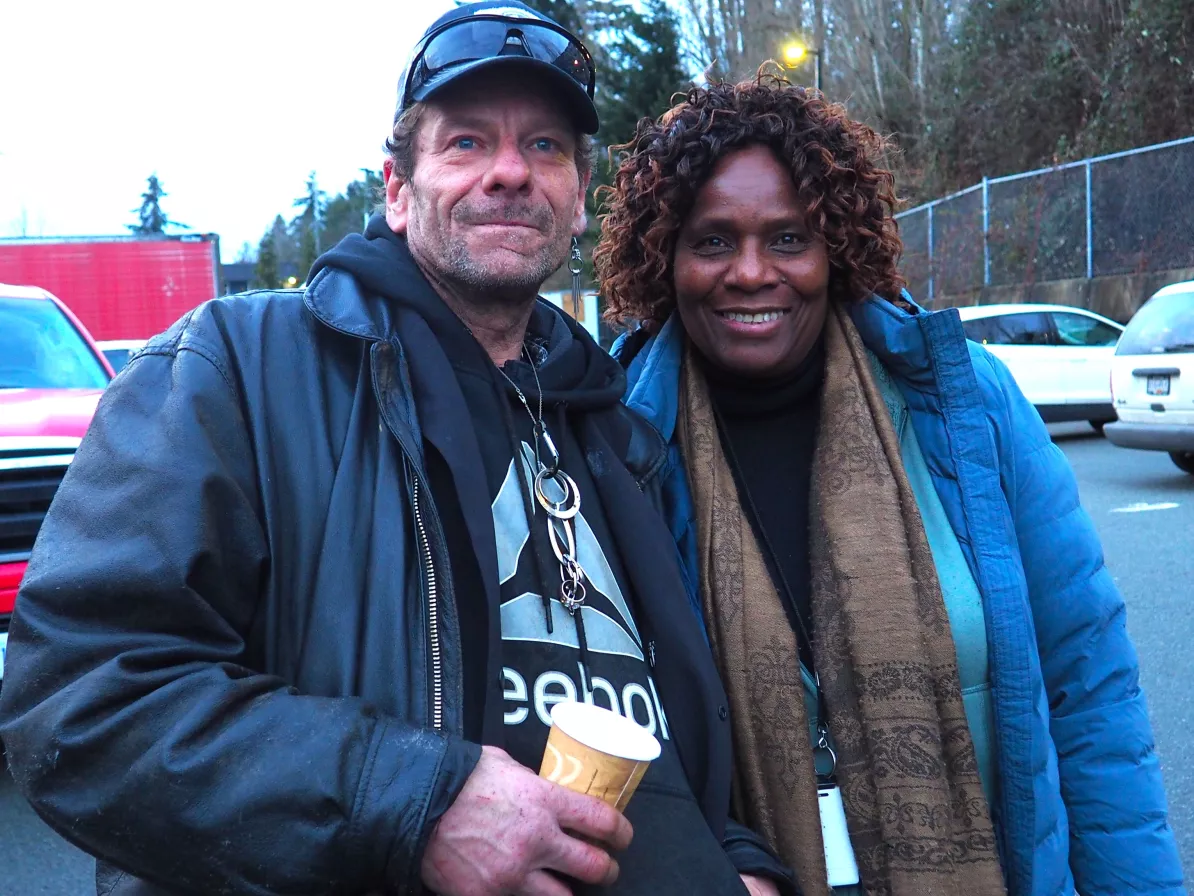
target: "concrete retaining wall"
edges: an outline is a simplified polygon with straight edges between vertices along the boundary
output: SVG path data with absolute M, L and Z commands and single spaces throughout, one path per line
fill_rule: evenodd
M 1017 286 L 995 286 L 968 293 L 938 297 L 932 305 L 933 309 L 974 305 L 1033 303 L 1068 305 L 1085 308 L 1125 324 L 1140 306 L 1155 292 L 1164 286 L 1181 281 L 1194 280 L 1194 268 L 1157 272 L 1044 282 Z

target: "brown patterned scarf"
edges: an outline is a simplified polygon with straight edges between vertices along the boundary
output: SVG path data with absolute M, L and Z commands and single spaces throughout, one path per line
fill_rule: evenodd
M 864 892 L 872 896 L 1005 896 L 993 828 L 962 703 L 955 650 L 940 586 L 916 501 L 902 465 L 898 440 L 857 331 L 845 312 L 835 308 L 826 322 L 826 375 L 812 479 L 810 545 L 814 655 L 829 710 L 829 723 L 838 751 L 838 775 Z M 764 836 L 795 871 L 804 896 L 828 894 L 805 695 L 799 670 L 797 641 L 741 503 L 719 436 L 706 384 L 689 347 L 681 379 L 679 433 L 693 494 L 699 542 L 702 603 L 711 642 L 731 704 L 735 755 L 734 808 L 736 818 Z

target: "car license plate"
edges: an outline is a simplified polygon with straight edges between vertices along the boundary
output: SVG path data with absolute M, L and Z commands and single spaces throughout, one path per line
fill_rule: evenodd
M 1147 394 L 1151 396 L 1168 396 L 1170 393 L 1170 375 L 1149 375 L 1147 378 Z
M 6 655 L 8 633 L 6 632 L 0 634 L 0 681 L 4 680 L 3 679 L 4 666 Z

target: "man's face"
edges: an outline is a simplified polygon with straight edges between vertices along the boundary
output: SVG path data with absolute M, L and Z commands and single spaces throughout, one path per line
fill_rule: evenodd
M 484 291 L 492 300 L 520 300 L 531 294 L 568 258 L 571 236 L 581 234 L 586 226 L 584 199 L 589 177 L 581 177 L 575 163 L 578 136 L 556 97 L 525 74 L 514 78 L 498 73 L 462 79 L 429 103 L 416 128 L 414 174 L 404 182 L 387 166 L 387 222 L 394 232 L 406 235 L 412 254 L 433 279 L 443 279 L 472 291 Z

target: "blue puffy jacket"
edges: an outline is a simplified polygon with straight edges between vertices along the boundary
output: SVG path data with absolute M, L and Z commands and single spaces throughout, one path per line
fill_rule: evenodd
M 1010 896 L 1185 894 L 1145 700 L 1139 685 L 1137 656 L 1125 628 L 1125 605 L 1107 568 L 1093 523 L 1080 505 L 1075 479 L 1063 455 L 1003 364 L 965 338 L 957 311 L 911 314 L 875 297 L 853 309 L 853 318 L 865 343 L 891 373 L 906 399 L 913 425 L 935 485 L 983 597 L 994 695 L 1001 794 L 993 808 Z M 624 340 L 613 349 L 630 366 L 626 403 L 649 419 L 671 444 L 665 506 L 689 578 L 690 598 L 699 613 L 695 527 L 685 472 L 675 434 L 684 334 L 675 314 L 631 359 Z

